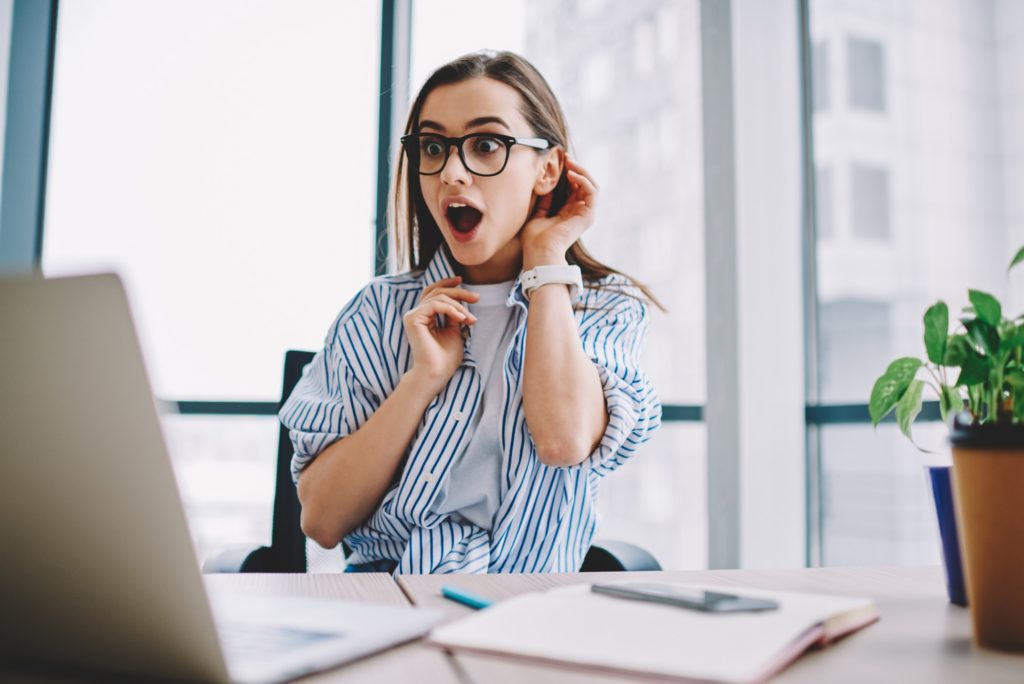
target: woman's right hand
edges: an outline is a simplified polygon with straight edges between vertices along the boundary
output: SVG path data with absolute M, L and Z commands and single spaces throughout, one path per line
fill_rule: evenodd
M 429 384 L 436 394 L 440 392 L 462 362 L 464 346 L 461 331 L 461 325 L 473 325 L 477 320 L 463 302 L 476 302 L 480 295 L 458 287 L 462 277 L 456 276 L 433 283 L 423 289 L 418 305 L 403 316 L 404 328 L 412 350 L 413 365 L 410 371 Z M 443 328 L 437 325 L 437 315 L 444 315 L 446 324 Z

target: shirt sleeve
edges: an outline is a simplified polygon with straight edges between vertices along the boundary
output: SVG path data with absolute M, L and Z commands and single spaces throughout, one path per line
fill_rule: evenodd
M 342 313 L 332 326 L 326 337 L 324 346 L 307 366 L 292 393 L 279 412 L 281 423 L 288 429 L 294 452 L 291 462 L 292 479 L 297 483 L 300 474 L 326 447 L 358 429 L 379 407 L 382 399 L 359 380 L 352 367 L 362 365 L 364 360 L 350 353 L 353 339 L 366 333 L 359 324 L 359 317 L 351 314 L 359 308 L 357 298 Z
M 606 475 L 631 457 L 661 424 L 661 404 L 649 379 L 640 367 L 640 356 L 648 327 L 647 306 L 643 301 L 625 293 L 626 289 L 612 287 L 597 295 L 588 293 L 580 327 L 581 340 L 585 352 L 595 364 L 603 389 L 609 419 L 607 428 L 595 450 L 582 463 L 572 468 L 591 469 L 598 475 Z

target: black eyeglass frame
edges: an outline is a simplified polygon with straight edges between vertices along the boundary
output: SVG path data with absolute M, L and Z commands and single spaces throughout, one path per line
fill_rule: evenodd
M 462 164 L 471 174 L 482 177 L 492 177 L 502 173 L 508 162 L 513 145 L 521 145 L 539 150 L 546 150 L 551 148 L 551 142 L 544 138 L 536 137 L 518 137 L 497 133 L 473 133 L 458 137 L 448 137 L 434 133 L 417 133 L 401 136 L 400 141 L 411 165 L 415 166 L 418 175 L 436 175 L 441 173 L 445 167 L 450 157 L 451 147 L 456 146 Z M 466 160 L 463 147 L 466 141 L 475 138 L 493 138 L 505 144 L 506 155 L 500 169 L 494 173 L 484 174 L 472 170 Z M 430 137 L 444 142 L 445 148 L 445 157 L 439 169 L 434 172 L 425 173 L 420 170 L 418 140 L 422 137 Z

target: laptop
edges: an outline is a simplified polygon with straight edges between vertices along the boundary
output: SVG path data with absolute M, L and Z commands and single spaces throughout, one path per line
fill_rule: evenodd
M 278 682 L 326 668 L 423 635 L 441 619 L 438 613 L 410 607 L 208 591 L 202 579 L 122 282 L 115 274 L 64 278 L 0 278 L 0 618 L 0 670 L 14 666 L 121 675 L 133 680 L 152 679 L 210 682 Z

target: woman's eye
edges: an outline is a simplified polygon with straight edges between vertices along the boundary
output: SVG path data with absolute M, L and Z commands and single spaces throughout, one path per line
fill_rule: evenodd
M 494 138 L 478 138 L 473 146 L 476 153 L 483 154 L 492 154 L 498 151 L 502 147 L 502 143 L 498 140 Z
M 442 156 L 443 152 L 443 147 L 438 141 L 426 141 L 421 148 L 422 152 L 425 156 L 432 157 Z

